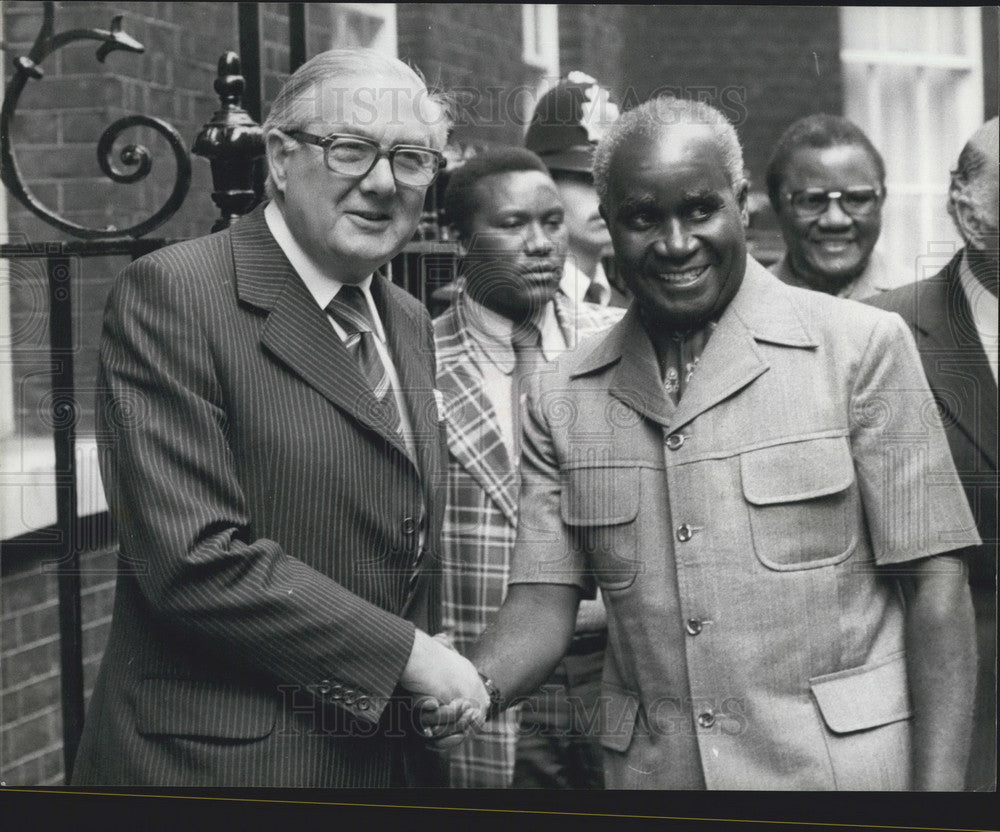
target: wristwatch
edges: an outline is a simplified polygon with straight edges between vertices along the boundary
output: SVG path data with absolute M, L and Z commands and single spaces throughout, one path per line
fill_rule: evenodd
M 489 705 L 485 717 L 487 720 L 495 718 L 502 710 L 502 695 L 499 689 L 491 678 L 490 678 L 477 668 L 477 672 L 486 690 L 489 697 Z

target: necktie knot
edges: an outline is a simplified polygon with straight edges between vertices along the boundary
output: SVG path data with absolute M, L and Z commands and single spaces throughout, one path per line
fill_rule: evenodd
M 358 333 L 374 331 L 373 322 L 369 305 L 362 289 L 355 285 L 344 285 L 330 302 L 327 307 L 328 314 L 335 318 L 350 336 Z

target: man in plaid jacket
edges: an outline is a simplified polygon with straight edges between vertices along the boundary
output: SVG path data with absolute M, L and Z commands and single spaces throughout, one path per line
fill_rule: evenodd
M 443 624 L 461 653 L 470 646 L 493 618 L 504 598 L 517 521 L 519 407 L 524 380 L 587 336 L 608 328 L 621 317 L 623 310 L 575 302 L 558 290 L 568 243 L 563 208 L 558 192 L 541 159 L 523 148 L 503 148 L 476 156 L 452 175 L 445 198 L 445 211 L 460 243 L 460 275 L 453 303 L 434 323 L 438 368 L 437 383 L 443 397 L 448 449 L 447 507 L 443 530 L 444 586 Z M 451 754 L 451 785 L 457 787 L 508 787 L 513 778 L 520 709 L 511 708 L 487 724 L 486 730 L 470 737 Z M 581 608 L 578 624 L 582 643 L 592 644 L 604 636 L 606 622 L 600 598 Z M 553 740 L 558 747 L 576 732 L 567 724 Z M 546 686 L 546 696 L 567 698 L 565 689 Z M 570 751 L 559 765 L 579 766 Z M 562 711 L 572 711 L 564 700 Z M 599 748 L 595 763 L 600 771 Z

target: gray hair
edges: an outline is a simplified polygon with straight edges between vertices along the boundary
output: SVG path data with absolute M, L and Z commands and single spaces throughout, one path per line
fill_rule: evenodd
M 709 128 L 722 158 L 730 185 L 735 188 L 744 177 L 743 153 L 735 128 L 720 111 L 703 102 L 665 96 L 653 99 L 624 113 L 608 130 L 596 149 L 593 166 L 594 181 L 601 203 L 606 205 L 609 192 L 609 171 L 612 159 L 622 145 L 639 137 L 650 139 L 656 138 L 670 128 L 682 124 L 703 125 Z
M 345 99 L 358 91 L 349 89 L 344 82 L 359 79 L 384 80 L 398 80 L 402 89 L 411 95 L 414 102 L 424 98 L 436 114 L 427 122 L 433 129 L 432 145 L 439 150 L 444 148 L 452 122 L 452 110 L 450 98 L 439 91 L 430 91 L 420 71 L 399 60 L 370 49 L 334 49 L 318 54 L 306 62 L 288 78 L 278 93 L 263 125 L 265 142 L 273 130 L 303 129 L 309 122 L 324 118 L 323 104 L 325 99 L 316 93 L 320 86 L 326 84 L 341 84 Z M 269 170 L 265 186 L 267 195 L 273 199 L 279 194 Z M 374 92 L 374 84 L 368 91 Z M 365 101 L 366 107 L 373 101 Z

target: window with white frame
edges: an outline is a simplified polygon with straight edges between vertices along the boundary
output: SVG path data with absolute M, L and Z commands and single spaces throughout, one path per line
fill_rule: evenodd
M 887 197 L 879 246 L 899 284 L 927 277 L 943 264 L 961 243 L 945 209 L 950 172 L 965 141 L 983 121 L 983 79 L 980 8 L 974 7 L 858 7 L 840 9 L 845 115 L 863 129 L 883 155 L 887 170 Z
M 533 95 L 526 97 L 518 96 L 518 100 L 526 107 L 523 116 L 524 130 L 527 130 L 527 121 L 539 97 L 558 82 L 560 71 L 558 6 L 554 4 L 522 4 L 522 61 L 536 71 Z
M 547 74 L 558 77 L 559 67 L 558 6 L 554 4 L 522 4 L 523 46 L 523 61 L 527 64 L 541 70 Z

